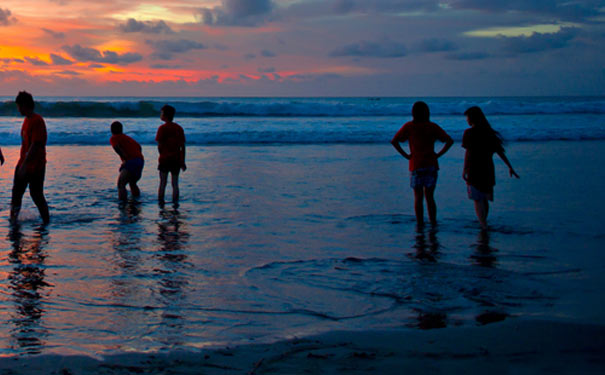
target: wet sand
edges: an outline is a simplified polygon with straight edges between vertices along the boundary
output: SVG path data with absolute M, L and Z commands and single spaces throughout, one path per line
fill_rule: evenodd
M 30 358 L 0 358 L 0 370 L 8 374 L 182 374 L 401 374 L 409 373 L 438 374 L 466 373 L 471 374 L 602 374 L 605 369 L 605 327 L 521 319 L 501 322 L 482 326 L 426 330 L 397 329 L 385 331 L 335 332 L 304 338 L 296 338 L 271 344 L 251 345 L 202 350 L 198 352 L 176 352 L 160 354 L 125 354 L 108 356 L 102 359 L 77 356 L 60 356 L 46 355 Z

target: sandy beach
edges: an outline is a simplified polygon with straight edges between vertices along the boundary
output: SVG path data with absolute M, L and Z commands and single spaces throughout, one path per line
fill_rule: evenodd
M 601 326 L 583 325 L 525 319 L 513 320 L 482 326 L 427 330 L 395 329 L 386 331 L 332 332 L 317 336 L 293 339 L 272 344 L 241 346 L 202 350 L 198 352 L 175 352 L 167 354 L 144 354 L 136 353 L 108 356 L 102 359 L 77 356 L 59 356 L 47 355 L 30 358 L 5 358 L 0 360 L 0 370 L 7 374 L 191 374 L 435 374 L 465 373 L 472 374 L 602 374 L 605 369 L 605 328 Z

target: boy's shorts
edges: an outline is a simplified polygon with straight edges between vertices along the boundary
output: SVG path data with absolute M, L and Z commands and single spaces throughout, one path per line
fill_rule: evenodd
M 175 175 L 179 174 L 181 167 L 180 161 L 166 161 L 168 162 L 163 162 L 158 164 L 158 170 L 161 172 L 171 173 Z
M 411 174 L 410 185 L 413 189 L 422 188 L 420 187 L 429 188 L 433 188 L 436 186 L 438 174 L 437 168 L 433 167 L 426 168 L 421 168 L 414 170 Z
M 493 187 L 491 188 L 487 191 L 482 191 L 471 185 L 467 185 L 468 198 L 475 201 L 482 201 L 486 200 L 493 201 Z
M 136 183 L 141 177 L 144 164 L 144 160 L 140 158 L 135 158 L 127 161 L 120 167 L 120 171 L 124 169 L 126 169 L 130 174 Z

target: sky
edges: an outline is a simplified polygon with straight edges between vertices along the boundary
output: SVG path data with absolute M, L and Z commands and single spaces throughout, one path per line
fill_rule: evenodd
M 159 1 L 106 0 L 99 2 L 68 0 L 5 0 L 0 3 L 0 94 L 12 96 L 23 88 L 37 95 L 74 96 L 452 96 L 605 95 L 605 0 L 214 0 L 183 0 Z

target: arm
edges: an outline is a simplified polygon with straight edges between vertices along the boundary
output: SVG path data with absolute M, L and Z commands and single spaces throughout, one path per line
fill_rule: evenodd
M 17 172 L 21 175 L 24 175 L 27 169 L 27 166 L 35 156 L 38 152 L 43 146 L 43 142 L 35 141 L 36 142 L 32 142 L 26 154 L 26 156 L 23 162 L 19 168 L 19 172 Z
M 469 153 L 467 149 L 465 152 L 464 166 L 463 169 L 463 173 L 462 177 L 464 181 L 468 181 L 469 165 L 468 167 L 469 161 L 468 163 L 469 155 L 468 157 Z
M 182 163 L 181 168 L 184 172 L 187 169 L 185 161 L 186 148 L 184 142 L 181 148 L 181 161 Z
M 405 152 L 401 146 L 399 142 L 399 141 L 394 138 L 391 142 L 391 143 L 398 152 L 405 158 L 409 160 L 411 156 L 411 155 Z
M 119 146 L 120 145 L 114 145 L 116 146 L 112 146 L 115 152 L 119 155 L 122 160 L 124 159 L 124 155 Z
M 498 155 L 502 160 L 508 167 L 510 176 L 513 177 L 520 178 L 519 176 L 514 170 L 511 164 L 505 154 L 503 150 L 501 150 L 497 152 Z
M 446 140 L 444 145 L 440 151 L 436 154 L 437 158 L 441 157 L 443 155 L 451 148 L 454 143 L 454 142 L 452 138 L 448 136 Z

